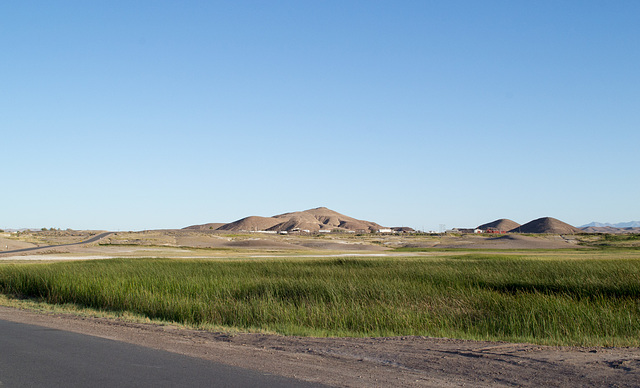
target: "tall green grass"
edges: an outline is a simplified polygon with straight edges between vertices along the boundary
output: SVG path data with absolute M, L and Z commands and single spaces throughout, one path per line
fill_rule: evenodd
M 540 259 L 512 256 L 475 255 L 402 259 L 370 258 L 259 261 L 221 261 L 153 259 L 121 259 L 63 263 L 0 265 L 0 293 L 38 298 L 49 303 L 59 304 L 70 303 L 98 309 L 139 313 L 153 319 L 161 319 L 191 325 L 219 325 L 248 330 L 265 330 L 285 334 L 331 336 L 373 336 L 418 335 L 475 339 L 521 341 L 549 344 L 604 345 L 640 345 L 640 258 Z

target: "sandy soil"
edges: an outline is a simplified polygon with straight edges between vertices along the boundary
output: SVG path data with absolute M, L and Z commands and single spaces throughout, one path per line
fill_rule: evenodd
M 257 334 L 237 334 L 206 332 L 152 324 L 130 323 L 112 319 L 79 317 L 74 315 L 43 313 L 0 307 L 0 319 L 38 325 L 126 342 L 289 377 L 344 387 L 456 387 L 460 386 L 487 387 L 538 386 L 561 387 L 640 387 L 640 348 L 598 348 L 550 347 L 525 344 L 468 341 L 421 337 L 369 338 L 310 338 Z
M 559 235 L 546 235 L 537 237 L 518 235 L 506 235 L 497 237 L 463 236 L 448 240 L 443 239 L 442 243 L 435 247 L 441 248 L 482 249 L 556 249 L 579 248 L 576 243 L 566 239 Z
M 258 251 L 280 251 L 284 254 L 324 252 L 331 254 L 335 252 L 360 252 L 364 255 L 377 253 L 384 251 L 394 254 L 391 249 L 401 247 L 436 248 L 481 249 L 501 250 L 508 249 L 547 249 L 580 248 L 575 237 L 560 235 L 525 236 L 516 234 L 503 236 L 467 235 L 457 236 L 381 235 L 350 236 L 345 234 L 327 235 L 318 237 L 248 234 L 225 234 L 206 232 L 195 230 L 155 230 L 136 232 L 116 232 L 94 243 L 72 246 L 48 246 L 82 241 L 97 233 L 92 231 L 80 232 L 52 231 L 23 234 L 20 238 L 0 236 L 0 259 L 41 256 L 47 256 L 55 260 L 55 255 L 71 254 L 75 256 L 136 257 L 217 257 L 223 255 L 232 255 L 236 256 L 253 255 Z M 11 253 L 5 251 L 36 246 L 35 241 L 42 249 L 35 251 Z
M 490 235 L 477 235 L 469 234 L 458 236 L 445 236 L 429 239 L 413 239 L 406 242 L 404 246 L 410 247 L 448 249 L 452 248 L 461 249 L 490 249 L 500 250 L 509 249 L 513 250 L 542 249 L 569 249 L 582 248 L 578 245 L 578 241 L 573 238 L 562 235 L 549 235 L 529 236 L 514 234 L 494 236 Z
M 0 252 L 6 250 L 12 250 L 19 249 L 36 247 L 36 245 L 32 243 L 21 241 L 16 240 L 3 237 L 0 237 Z

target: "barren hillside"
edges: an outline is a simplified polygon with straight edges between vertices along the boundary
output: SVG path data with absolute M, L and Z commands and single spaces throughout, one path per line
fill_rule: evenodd
M 586 227 L 579 228 L 585 233 L 598 233 L 617 234 L 621 234 L 632 233 L 636 234 L 640 233 L 640 227 L 629 227 L 621 228 L 609 226 L 598 227 L 594 226 L 590 226 Z
M 280 221 L 275 219 L 272 217 L 250 216 L 222 226 L 218 228 L 218 230 L 233 231 L 262 231 L 267 230 L 272 227 L 278 224 Z
M 501 231 L 509 231 L 516 228 L 520 226 L 520 224 L 516 222 L 509 219 L 498 219 L 498 220 L 478 226 L 478 229 L 485 230 L 491 229 Z
M 286 213 L 269 217 L 250 216 L 228 224 L 214 224 L 194 225 L 184 229 L 190 229 L 203 230 L 218 225 L 215 229 L 222 231 L 285 231 L 290 232 L 294 230 L 307 230 L 311 232 L 316 232 L 320 230 L 332 230 L 337 229 L 357 231 L 376 231 L 383 227 L 378 224 L 373 222 L 356 219 L 339 213 L 324 207 L 312 209 L 304 211 Z
M 538 233 L 561 234 L 574 234 L 581 233 L 583 231 L 559 220 L 549 217 L 544 217 L 529 222 L 511 230 L 511 232 L 524 233 Z
M 190 230 L 215 230 L 223 226 L 227 224 L 223 223 L 206 223 L 208 224 L 196 225 L 195 225 L 183 228 L 183 229 Z

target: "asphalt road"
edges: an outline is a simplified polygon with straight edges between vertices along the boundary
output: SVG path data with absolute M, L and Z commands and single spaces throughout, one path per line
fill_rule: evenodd
M 0 251 L 0 254 L 8 254 L 39 250 L 44 249 L 48 249 L 58 247 L 70 246 L 86 244 L 94 242 L 99 240 L 113 233 L 114 232 L 106 232 L 97 235 L 89 239 L 76 243 L 56 245 L 44 246 L 35 247 L 29 248 L 25 248 L 16 250 L 8 251 Z
M 225 365 L 172 353 L 91 336 L 42 327 L 0 320 L 0 387 L 203 387 L 323 387 L 320 385 Z

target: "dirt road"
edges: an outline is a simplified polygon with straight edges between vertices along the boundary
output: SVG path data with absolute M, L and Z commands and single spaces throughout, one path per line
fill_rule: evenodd
M 571 387 L 640 387 L 640 348 L 597 348 L 551 347 L 523 344 L 484 342 L 418 337 L 372 338 L 309 338 L 256 334 L 233 334 L 198 331 L 163 325 L 130 323 L 111 319 L 78 317 L 73 315 L 37 313 L 0 306 L 0 319 L 38 325 L 122 341 L 289 377 L 337 386 L 352 387 L 389 387 L 393 386 L 422 387 L 490 386 L 495 387 L 530 386 Z

